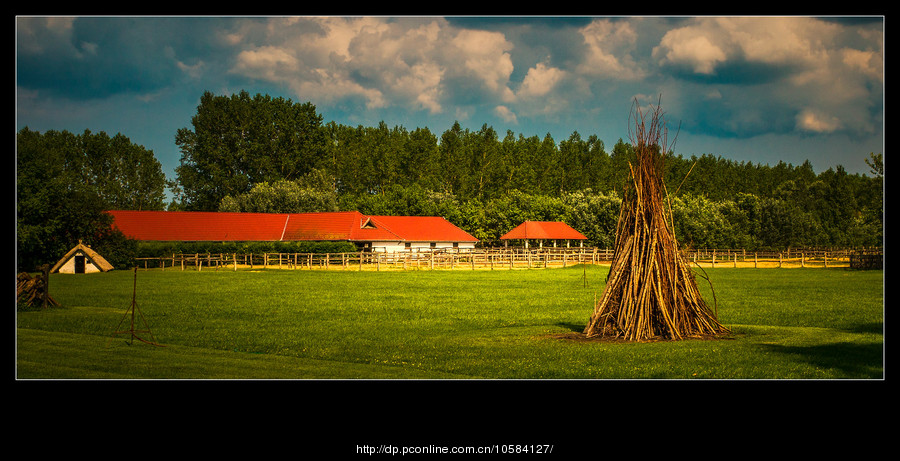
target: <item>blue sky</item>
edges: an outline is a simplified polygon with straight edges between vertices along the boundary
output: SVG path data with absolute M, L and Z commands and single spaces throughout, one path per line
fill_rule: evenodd
M 487 123 L 503 137 L 508 130 L 526 136 L 552 135 L 558 143 L 577 131 L 583 138 L 596 134 L 610 151 L 619 138 L 628 140 L 628 118 L 634 99 L 645 105 L 660 100 L 670 128 L 670 142 L 678 129 L 675 152 L 684 156 L 711 154 L 738 161 L 773 165 L 781 161 L 798 165 L 809 159 L 816 174 L 840 164 L 852 173 L 870 173 L 865 161 L 870 152 L 884 152 L 884 17 L 878 17 L 541 17 L 350 17 L 100 17 L 20 16 L 16 18 L 16 129 L 119 132 L 154 152 L 170 180 L 181 155 L 173 139 L 178 128 L 188 128 L 204 90 L 226 96 L 243 90 L 314 104 L 325 120 L 347 125 L 426 127 L 439 136 L 456 122 L 475 131 Z

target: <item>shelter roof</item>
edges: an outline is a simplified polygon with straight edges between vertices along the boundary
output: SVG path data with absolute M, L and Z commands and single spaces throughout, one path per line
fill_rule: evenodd
M 57 272 L 71 257 L 80 251 L 93 261 L 93 262 L 101 271 L 105 272 L 113 269 L 114 267 L 104 258 L 98 253 L 80 241 L 79 243 L 71 249 L 51 268 L 50 272 L 53 273 Z
M 526 221 L 499 238 L 502 240 L 517 240 L 521 239 L 544 240 L 586 240 L 587 238 L 582 234 L 563 222 L 533 221 Z
M 442 217 L 417 217 L 367 216 L 357 211 L 312 213 L 240 213 L 206 212 L 131 211 L 116 210 L 108 212 L 115 218 L 113 225 L 130 238 L 147 241 L 390 241 L 478 241 L 473 237 Z

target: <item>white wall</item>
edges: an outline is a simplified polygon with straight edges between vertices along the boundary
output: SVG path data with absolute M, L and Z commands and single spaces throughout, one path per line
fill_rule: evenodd
M 388 242 L 372 242 L 371 247 L 373 251 L 380 252 L 422 252 L 427 252 L 433 250 L 452 250 L 467 251 L 475 248 L 475 242 L 435 242 L 435 247 L 431 248 L 431 242 L 410 242 L 410 246 L 408 249 L 405 242 L 390 241 Z M 456 248 L 453 243 L 457 244 Z
M 70 257 L 63 265 L 59 267 L 58 272 L 63 273 L 75 274 L 75 256 L 85 256 L 85 273 L 92 273 L 101 272 L 100 268 L 94 264 L 90 257 L 88 257 L 79 251 Z

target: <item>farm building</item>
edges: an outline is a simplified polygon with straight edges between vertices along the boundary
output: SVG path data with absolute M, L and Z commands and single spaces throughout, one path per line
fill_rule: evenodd
M 367 216 L 355 211 L 346 212 L 298 213 L 239 213 L 217 212 L 141 211 L 116 210 L 107 212 L 113 216 L 113 225 L 130 238 L 143 241 L 339 241 L 351 242 L 371 251 L 391 252 L 442 249 L 472 249 L 478 240 L 442 217 Z
M 553 241 L 553 247 L 557 246 L 557 241 L 565 241 L 568 248 L 570 240 L 578 240 L 581 245 L 587 238 L 582 234 L 563 222 L 526 221 L 521 224 L 499 238 L 505 243 L 511 240 L 523 240 L 526 248 L 529 246 L 529 241 L 535 240 L 539 242 L 539 246 L 543 246 L 543 241 L 548 240 Z
M 52 273 L 67 273 L 71 274 L 82 273 L 86 273 L 105 272 L 113 269 L 113 266 L 95 251 L 80 241 L 77 245 L 70 250 L 54 265 L 50 271 Z

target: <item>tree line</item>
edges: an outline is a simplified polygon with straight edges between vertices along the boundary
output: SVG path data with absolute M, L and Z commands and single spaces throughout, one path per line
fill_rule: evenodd
M 502 134 L 485 124 L 478 130 L 464 129 L 458 122 L 439 134 L 426 127 L 350 126 L 325 121 L 312 104 L 243 91 L 227 96 L 204 92 L 190 126 L 177 130 L 174 139 L 182 155 L 174 180 L 167 180 L 153 154 L 120 134 L 111 137 L 103 133 L 34 132 L 25 128 L 17 133 L 17 242 L 20 261 L 54 260 L 79 240 L 110 241 L 102 215 L 104 209 L 154 209 L 220 211 L 294 212 L 356 210 L 366 214 L 443 216 L 488 245 L 523 220 L 564 220 L 587 236 L 589 245 L 612 247 L 621 192 L 628 179 L 632 147 L 620 138 L 610 150 L 595 134 L 585 137 L 576 132 L 558 143 L 551 135 L 527 136 L 509 131 Z M 679 242 L 697 248 L 785 249 L 791 247 L 881 246 L 883 239 L 883 166 L 881 154 L 870 153 L 871 176 L 847 173 L 840 165 L 816 175 L 809 161 L 797 166 L 780 162 L 774 166 L 734 161 L 710 154 L 686 158 L 669 152 L 664 169 Z M 166 187 L 172 192 L 173 201 L 164 204 Z

